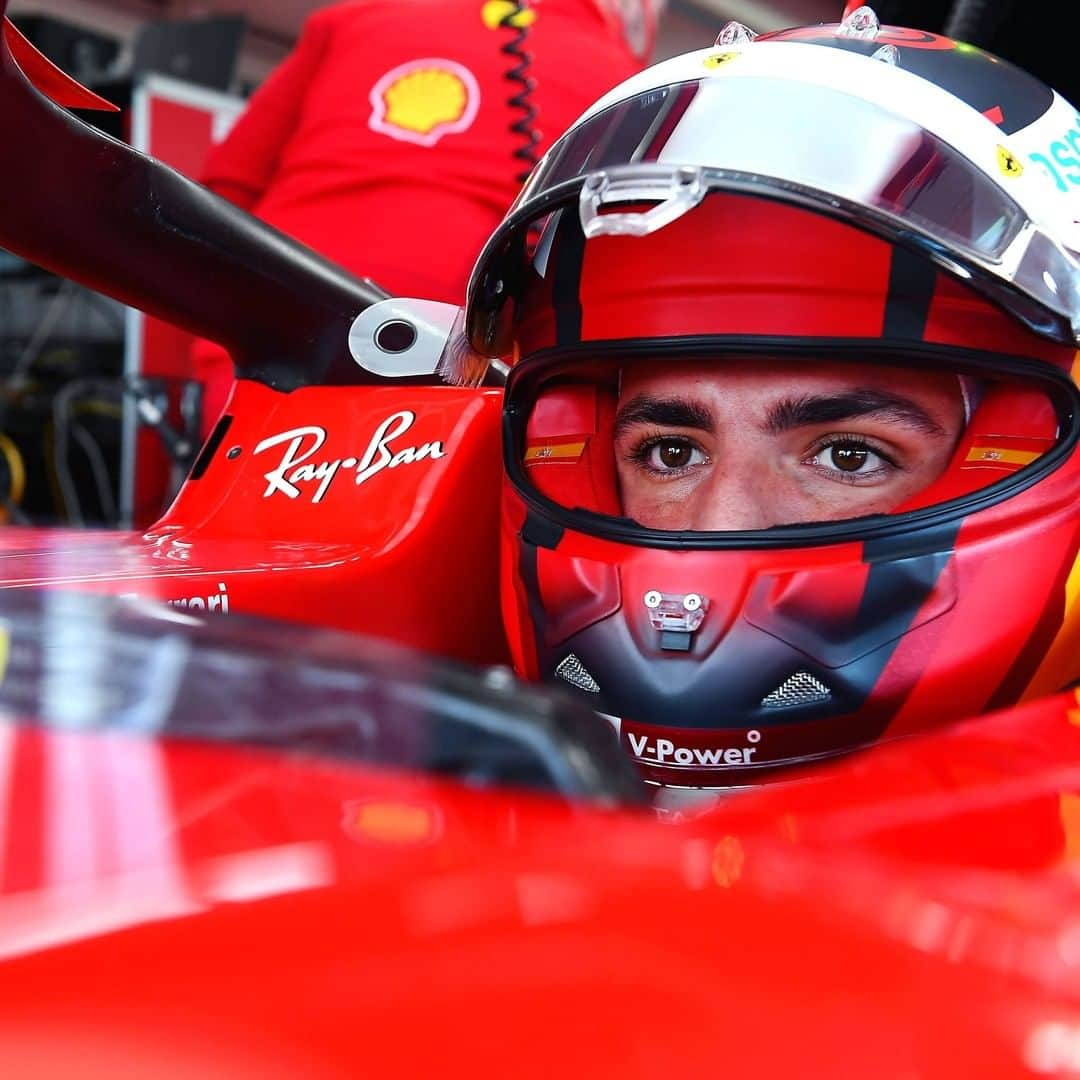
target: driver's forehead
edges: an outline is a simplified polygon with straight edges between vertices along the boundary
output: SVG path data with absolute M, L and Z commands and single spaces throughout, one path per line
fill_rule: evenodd
M 642 397 L 692 399 L 714 408 L 767 406 L 778 400 L 832 395 L 858 390 L 883 390 L 906 397 L 933 411 L 946 411 L 962 406 L 961 384 L 954 374 L 865 364 L 837 363 L 781 363 L 756 361 L 697 361 L 627 365 L 620 374 L 619 403 Z

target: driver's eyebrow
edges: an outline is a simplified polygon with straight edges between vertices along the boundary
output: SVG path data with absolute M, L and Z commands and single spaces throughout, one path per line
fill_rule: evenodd
M 899 424 L 929 435 L 940 436 L 947 434 L 944 428 L 919 404 L 904 396 L 876 388 L 856 388 L 832 394 L 805 395 L 797 398 L 786 398 L 775 403 L 769 408 L 761 428 L 766 433 L 776 435 L 799 427 L 872 416 L 878 419 Z
M 618 411 L 613 434 L 617 437 L 626 429 L 637 424 L 651 424 L 661 427 L 683 427 L 712 433 L 715 429 L 715 421 L 711 410 L 699 402 L 679 397 L 656 397 L 642 394 L 634 397 Z

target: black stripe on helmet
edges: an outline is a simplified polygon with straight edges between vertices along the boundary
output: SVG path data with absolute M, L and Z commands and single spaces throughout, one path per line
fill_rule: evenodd
M 924 340 L 931 307 L 938 279 L 938 271 L 931 262 L 922 255 L 905 247 L 893 245 L 888 286 L 883 322 L 883 338 L 904 340 Z

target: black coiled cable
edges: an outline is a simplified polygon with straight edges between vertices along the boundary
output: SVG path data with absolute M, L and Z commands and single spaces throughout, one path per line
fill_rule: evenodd
M 513 158 L 526 166 L 516 176 L 517 181 L 524 183 L 539 158 L 536 149 L 541 137 L 534 125 L 538 113 L 532 101 L 532 94 L 537 82 L 529 74 L 533 55 L 525 48 L 529 31 L 524 19 L 518 18 L 528 11 L 528 2 L 518 2 L 500 20 L 500 27 L 513 32 L 514 36 L 501 46 L 501 51 L 513 60 L 514 66 L 505 73 L 504 78 L 519 87 L 516 92 L 507 99 L 507 104 L 522 115 L 510 125 L 510 132 L 522 142 L 513 151 Z

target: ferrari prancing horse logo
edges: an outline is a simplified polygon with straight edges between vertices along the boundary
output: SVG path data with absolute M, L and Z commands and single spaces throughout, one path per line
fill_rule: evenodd
M 1023 173 L 1024 167 L 1021 161 L 1006 147 L 1002 145 L 998 145 L 997 150 L 998 165 L 1002 174 L 1008 177 L 1018 177 Z

